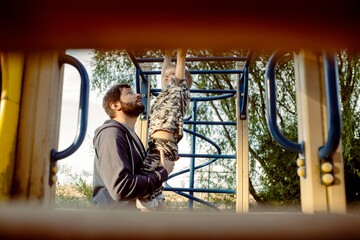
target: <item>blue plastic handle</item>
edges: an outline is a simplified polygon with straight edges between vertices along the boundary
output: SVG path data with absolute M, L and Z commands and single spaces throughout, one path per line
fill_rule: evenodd
M 75 67 L 79 72 L 81 79 L 81 85 L 79 107 L 79 115 L 80 117 L 78 123 L 78 127 L 76 136 L 73 143 L 69 147 L 64 150 L 59 152 L 53 149 L 51 151 L 51 161 L 54 162 L 67 157 L 74 153 L 78 149 L 82 143 L 85 137 L 87 128 L 88 112 L 89 90 L 89 80 L 88 75 L 84 66 L 75 58 L 69 55 L 63 54 L 59 54 L 59 64 L 60 66 L 64 64 L 69 64 Z
M 336 57 L 336 53 L 331 55 L 326 52 L 323 53 L 324 63 L 325 87 L 326 95 L 327 111 L 328 131 L 327 140 L 324 146 L 320 147 L 318 153 L 320 159 L 330 159 L 335 152 L 340 142 L 341 134 L 341 116 L 339 103 L 338 74 L 337 62 Z
M 276 103 L 276 93 L 275 74 L 275 70 L 276 64 L 279 59 L 282 55 L 282 53 L 278 51 L 275 51 L 270 58 L 266 66 L 265 81 L 266 108 L 266 114 L 268 127 L 271 135 L 276 142 L 284 148 L 290 151 L 292 151 L 300 154 L 304 154 L 304 143 L 296 143 L 288 139 L 283 135 L 278 127 L 277 122 L 277 117 L 276 112 L 277 114 Z

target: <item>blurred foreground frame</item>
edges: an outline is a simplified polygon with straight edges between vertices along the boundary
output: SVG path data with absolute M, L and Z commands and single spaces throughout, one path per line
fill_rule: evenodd
M 270 1 L 266 2 L 253 0 L 245 2 L 232 0 L 211 2 L 203 0 L 196 1 L 182 0 L 175 8 L 166 1 L 128 1 L 108 0 L 96 1 L 74 0 L 53 1 L 45 0 L 29 1 L 0 1 L 0 51 L 64 51 L 68 49 L 130 49 L 179 47 L 223 49 L 241 48 L 246 49 L 297 49 L 301 48 L 318 49 L 337 49 L 346 48 L 359 49 L 360 37 L 360 29 L 359 1 L 345 1 L 331 2 L 322 0 L 316 1 L 305 0 L 300 2 L 282 1 Z M 241 237 L 256 239 L 272 239 L 286 236 L 292 239 L 314 238 L 318 237 L 343 238 L 360 235 L 359 216 L 314 214 L 315 215 L 285 213 L 269 214 L 218 214 L 210 213 L 198 214 L 118 212 L 114 211 L 49 211 L 43 208 L 35 209 L 3 205 L 1 209 L 0 220 L 0 239 L 8 239 L 45 237 L 49 239 L 58 239 L 69 237 L 88 240 L 89 236 L 111 239 L 123 239 L 131 237 L 142 237 L 146 234 L 148 239 L 161 239 L 171 235 L 174 239 L 195 238 L 208 238 L 237 239 Z M 56 64 L 56 57 L 49 57 Z
M 112 0 L 94 1 L 76 0 L 48 1 L 44 0 L 24 1 L 1 1 L 0 6 L 0 49 L 4 50 L 79 49 L 83 48 L 116 49 L 157 48 L 176 47 L 225 49 L 242 48 L 255 49 L 280 48 L 296 49 L 301 48 L 322 49 L 359 48 L 360 36 L 360 16 L 358 12 L 360 5 L 358 1 L 350 0 L 330 2 L 324 0 L 314 1 L 306 0 L 294 3 L 290 1 L 278 0 L 268 2 L 264 1 L 237 1 L 233 0 L 215 1 L 210 4 L 205 0 L 192 1 L 184 0 L 179 3 L 176 8 L 170 7 L 166 1 L 122 1 Z

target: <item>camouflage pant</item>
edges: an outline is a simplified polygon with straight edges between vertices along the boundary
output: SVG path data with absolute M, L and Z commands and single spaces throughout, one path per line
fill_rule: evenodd
M 144 171 L 153 171 L 159 166 L 160 162 L 160 149 L 164 150 L 165 159 L 168 161 L 176 161 L 178 158 L 178 146 L 176 143 L 169 140 L 158 138 L 154 138 L 149 141 L 149 149 L 148 147 L 146 158 L 144 159 L 143 166 L 141 170 Z M 158 188 L 160 189 L 155 190 L 153 194 L 151 195 L 146 196 L 141 200 L 143 201 L 150 200 L 154 198 L 162 193 L 163 187 Z
M 165 159 L 169 161 L 175 161 L 177 160 L 178 152 L 178 146 L 176 143 L 169 140 L 158 138 L 154 138 L 150 140 L 149 144 L 149 148 L 148 148 L 146 157 L 144 160 L 143 166 L 142 170 L 147 171 L 153 171 L 159 166 L 160 160 L 160 149 L 163 149 L 165 155 Z

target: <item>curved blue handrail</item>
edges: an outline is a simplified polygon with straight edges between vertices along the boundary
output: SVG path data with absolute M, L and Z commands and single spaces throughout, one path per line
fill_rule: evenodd
M 288 139 L 283 135 L 278 127 L 277 122 L 276 95 L 275 72 L 275 67 L 277 62 L 282 55 L 282 53 L 278 51 L 275 51 L 269 60 L 266 67 L 265 80 L 266 109 L 267 124 L 271 135 L 276 142 L 284 148 L 290 151 L 292 151 L 300 154 L 304 154 L 304 142 L 296 143 Z
M 331 54 L 331 55 L 326 52 L 323 53 L 324 63 L 325 85 L 326 96 L 327 110 L 328 132 L 326 144 L 319 148 L 318 155 L 320 159 L 330 159 L 336 150 L 340 142 L 341 134 L 341 119 L 339 99 L 338 80 L 338 72 L 337 65 L 336 54 Z
M 209 153 L 208 157 L 212 157 L 214 158 L 198 166 L 194 167 L 194 170 L 204 167 L 214 162 L 221 157 L 215 157 L 213 156 L 217 156 L 221 154 L 221 150 L 219 146 L 214 142 L 208 138 L 200 134 L 185 128 L 184 127 L 184 132 L 186 132 L 190 134 L 192 134 L 208 142 L 209 143 L 214 147 L 215 147 L 218 153 L 217 155 L 210 155 Z M 186 169 L 175 173 L 173 173 L 167 178 L 169 179 L 173 178 L 177 176 L 185 173 L 190 172 L 190 169 Z M 180 157 L 182 157 L 186 156 L 186 154 L 179 154 Z M 197 155 L 193 154 L 188 154 L 192 157 L 194 157 Z
M 75 67 L 79 72 L 81 79 L 81 85 L 79 107 L 79 113 L 80 117 L 78 121 L 78 127 L 77 131 L 76 136 L 73 143 L 69 147 L 64 150 L 59 152 L 53 149 L 51 151 L 51 161 L 54 162 L 67 157 L 74 153 L 80 146 L 84 140 L 87 128 L 88 111 L 89 91 L 89 80 L 87 72 L 84 66 L 75 58 L 69 55 L 63 54 L 59 54 L 59 65 L 69 64 Z

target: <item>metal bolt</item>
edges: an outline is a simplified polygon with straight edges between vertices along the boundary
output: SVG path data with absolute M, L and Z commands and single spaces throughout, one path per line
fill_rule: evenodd
M 334 176 L 332 174 L 328 173 L 326 175 L 325 173 L 322 177 L 322 182 L 326 185 L 331 185 L 334 181 Z
M 56 165 L 51 167 L 51 172 L 54 174 L 56 174 L 58 170 L 58 167 Z
M 51 181 L 53 185 L 54 184 L 56 183 L 58 178 L 56 177 L 58 176 L 54 175 L 51 177 Z
M 305 163 L 304 159 L 300 158 L 298 158 L 297 161 L 297 166 L 300 167 L 304 166 L 305 164 Z
M 304 177 L 305 175 L 305 167 L 300 167 L 297 169 L 297 173 L 299 177 Z
M 323 164 L 322 162 L 321 169 L 322 171 L 326 173 L 328 173 L 332 171 L 333 170 L 333 166 L 332 164 L 328 162 L 324 162 Z

